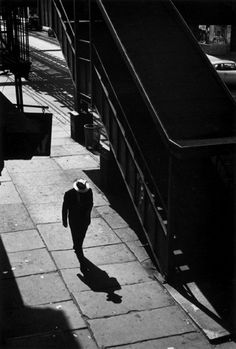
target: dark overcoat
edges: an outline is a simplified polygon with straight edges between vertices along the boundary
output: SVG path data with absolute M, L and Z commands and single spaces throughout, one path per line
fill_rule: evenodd
M 67 227 L 67 216 L 69 220 L 69 224 L 71 229 L 75 229 L 79 228 L 83 226 L 84 227 L 89 225 L 91 221 L 91 212 L 93 205 L 93 195 L 90 187 L 87 192 L 79 192 L 74 189 L 71 189 L 64 194 L 64 199 L 62 209 L 62 215 L 63 225 Z

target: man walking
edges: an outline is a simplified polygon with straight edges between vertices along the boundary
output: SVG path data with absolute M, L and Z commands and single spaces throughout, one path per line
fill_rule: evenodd
M 73 188 L 68 191 L 64 193 L 64 199 L 62 207 L 62 222 L 64 227 L 67 227 L 67 217 L 68 219 L 70 228 L 73 242 L 73 248 L 78 258 L 81 267 L 84 267 L 85 263 L 85 259 L 82 247 L 83 243 L 86 233 L 88 227 L 91 221 L 91 212 L 93 205 L 93 194 L 88 182 L 83 179 L 78 179 L 73 183 Z

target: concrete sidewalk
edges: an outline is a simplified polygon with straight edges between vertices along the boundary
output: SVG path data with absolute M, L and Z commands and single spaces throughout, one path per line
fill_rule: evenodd
M 208 344 L 187 316 L 154 278 L 155 269 L 136 235 L 118 213 L 112 209 L 107 198 L 89 178 L 89 171 L 99 169 L 98 158 L 73 141 L 59 123 L 54 121 L 53 126 L 52 153 L 50 158 L 34 158 L 28 161 L 7 161 L 1 179 L 0 230 L 2 243 L 7 255 L 1 275 L 1 281 L 3 300 L 5 333 L 10 347 L 29 348 L 91 348 L 114 347 L 124 345 L 124 348 L 191 348 L 193 340 L 198 348 L 208 348 Z M 89 179 L 94 195 L 94 205 L 91 222 L 84 244 L 86 257 L 97 266 L 90 280 L 84 278 L 73 250 L 69 229 L 63 228 L 61 222 L 61 206 L 64 192 L 71 188 L 74 179 L 81 176 Z
M 146 349 L 167 348 L 172 349 L 213 348 L 192 321 L 155 278 L 157 272 L 136 233 L 125 219 L 114 209 L 106 196 L 92 179 L 99 169 L 99 157 L 72 140 L 70 136 L 68 123 L 62 122 L 54 115 L 53 123 L 51 157 L 35 157 L 31 160 L 6 161 L 4 170 L 1 177 L 0 197 L 1 273 L 2 323 L 7 348 L 29 348 L 33 349 L 58 348 L 92 349 L 97 348 Z M 72 242 L 69 229 L 63 227 L 61 221 L 61 208 L 64 192 L 72 187 L 73 180 L 81 176 L 89 180 L 94 194 L 94 207 L 92 213 L 92 221 L 84 242 L 85 255 L 93 264 L 93 272 L 87 277 L 81 273 L 79 263 L 72 249 Z M 235 344 L 231 342 L 216 346 L 224 349 L 235 348 Z M 38 102 L 27 95 L 29 105 Z M 54 99 L 55 109 L 60 107 L 61 103 Z M 13 91 L 8 89 L 7 93 L 11 100 Z

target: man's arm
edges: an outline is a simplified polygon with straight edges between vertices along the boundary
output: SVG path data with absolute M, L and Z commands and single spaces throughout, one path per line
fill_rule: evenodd
M 65 193 L 62 207 L 62 222 L 64 227 L 67 227 L 67 219 L 68 209 L 66 195 Z
M 93 205 L 93 193 L 91 189 L 90 188 L 89 199 L 88 208 L 89 212 L 91 212 Z

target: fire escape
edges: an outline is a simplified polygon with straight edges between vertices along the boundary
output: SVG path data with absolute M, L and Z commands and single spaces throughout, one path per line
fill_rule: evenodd
M 35 155 L 40 156 L 50 155 L 51 131 L 52 114 L 45 114 L 43 110 L 42 113 L 35 112 L 25 113 L 24 109 L 22 85 L 22 78 L 27 79 L 30 71 L 31 65 L 29 53 L 28 16 L 28 1 L 20 2 L 16 0 L 1 1 L 0 16 L 0 69 L 2 73 L 10 73 L 14 75 L 16 101 L 15 105 L 10 102 L 4 94 L 0 93 L 0 174 L 4 166 L 4 160 L 11 159 L 29 159 Z
M 26 6 L 18 8 L 14 6 L 14 2 L 9 4 L 11 5 L 3 6 L 0 21 L 1 24 L 0 29 L 0 42 L 1 62 L 2 70 L 9 70 L 13 73 L 15 77 L 16 99 L 17 103 L 17 107 L 19 111 L 23 111 L 22 79 L 22 77 L 27 78 L 30 70 L 31 63 L 29 57 L 29 42 L 28 31 L 27 8 Z

